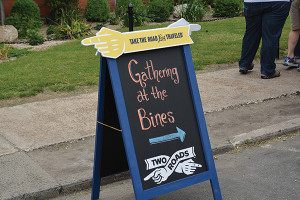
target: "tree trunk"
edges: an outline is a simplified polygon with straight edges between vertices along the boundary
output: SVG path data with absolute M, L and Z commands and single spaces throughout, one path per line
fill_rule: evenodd
M 0 4 L 1 14 L 1 23 L 3 27 L 4 25 L 5 20 L 5 16 L 4 7 L 3 0 L 0 0 Z

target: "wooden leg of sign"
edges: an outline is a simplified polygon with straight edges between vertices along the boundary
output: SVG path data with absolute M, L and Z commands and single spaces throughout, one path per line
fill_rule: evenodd
M 100 191 L 100 184 L 101 180 L 100 173 L 100 169 L 101 163 L 100 165 L 101 157 L 101 148 L 103 132 L 103 126 L 102 126 L 98 123 L 96 123 L 96 134 L 95 143 L 94 164 L 93 175 L 92 190 L 91 199 L 94 200 L 99 199 Z M 97 117 L 97 121 L 103 122 L 103 117 L 104 119 L 103 112 L 104 103 L 105 87 L 105 75 L 107 68 L 106 58 L 101 58 L 100 65 L 99 87 L 98 92 L 98 100 Z
M 208 134 L 204 113 L 202 106 L 199 90 L 197 86 L 197 81 L 192 58 L 191 50 L 189 45 L 185 45 L 184 47 L 183 45 L 183 51 L 185 56 L 185 60 L 187 68 L 187 73 L 189 78 L 190 84 L 191 89 L 193 94 L 193 99 L 195 107 L 195 110 L 198 117 L 197 117 L 199 128 L 201 133 L 200 136 L 203 143 L 202 143 L 204 150 L 204 154 L 206 159 L 210 174 L 210 181 L 213 194 L 215 200 L 222 200 L 221 192 L 217 176 L 217 174 L 214 162 L 209 139 Z
M 210 180 L 210 181 L 213 194 L 214 198 L 214 200 L 222 200 L 222 197 L 220 188 L 218 180 L 218 178 L 216 177 Z

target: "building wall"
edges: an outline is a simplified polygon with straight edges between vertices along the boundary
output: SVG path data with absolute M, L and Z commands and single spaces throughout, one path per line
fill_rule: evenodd
M 4 2 L 3 0 L 4 8 L 5 15 L 7 18 L 8 14 L 9 16 L 10 10 L 12 6 L 15 1 L 16 0 L 5 0 Z
M 48 6 L 44 5 L 46 0 L 34 0 L 35 3 L 39 6 L 40 10 L 40 14 L 42 18 L 45 17 L 49 16 L 50 12 L 50 10 Z
M 42 18 L 45 17 L 49 16 L 50 11 L 48 6 L 44 5 L 44 4 L 46 0 L 32 0 L 39 6 L 40 10 L 40 14 Z M 10 13 L 10 9 L 11 11 L 12 6 L 16 0 L 4 0 L 4 6 L 5 14 L 6 18 Z M 84 7 L 84 9 L 87 1 L 88 0 L 80 0 L 80 5 Z
M 39 6 L 40 10 L 41 17 L 46 17 L 48 16 L 50 12 L 49 7 L 44 5 L 44 4 L 46 0 L 34 0 L 35 3 Z M 4 6 L 5 14 L 6 18 L 10 13 L 10 9 L 11 11 L 12 6 L 16 0 L 4 0 Z

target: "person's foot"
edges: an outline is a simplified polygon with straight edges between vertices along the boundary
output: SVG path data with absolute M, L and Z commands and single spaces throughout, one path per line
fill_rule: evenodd
M 285 57 L 283 64 L 284 66 L 297 67 L 298 67 L 298 64 L 295 59 L 289 57 Z
M 270 75 L 271 76 L 261 75 L 262 80 L 263 79 L 268 79 L 275 78 L 280 76 L 280 72 L 276 70 L 275 70 L 274 74 Z
M 247 74 L 250 69 L 251 71 L 254 67 L 254 65 L 252 62 L 250 66 L 248 69 L 241 69 L 238 71 L 242 74 Z

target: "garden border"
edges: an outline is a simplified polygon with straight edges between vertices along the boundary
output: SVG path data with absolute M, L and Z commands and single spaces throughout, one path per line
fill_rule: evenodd
M 154 16 L 150 16 L 145 14 L 139 13 L 132 11 L 133 8 L 131 4 L 130 4 L 127 11 L 122 13 L 119 15 L 107 21 L 102 23 L 95 26 L 82 31 L 67 35 L 59 37 L 55 37 L 47 39 L 42 40 L 28 41 L 5 42 L 0 42 L 0 44 L 33 44 L 42 43 L 47 41 L 62 40 L 67 39 L 71 39 L 73 35 L 74 36 L 86 32 L 93 30 L 93 29 L 98 30 L 103 26 L 106 24 L 111 22 L 118 18 L 119 18 L 127 14 L 128 13 L 130 19 L 130 14 L 137 15 L 148 18 L 158 20 L 173 22 L 177 21 L 178 20 L 168 19 L 159 18 Z M 207 22 L 223 20 L 236 17 L 243 15 L 243 13 L 234 15 L 233 16 L 223 17 L 212 19 L 203 20 L 195 21 L 189 21 L 195 23 L 203 22 Z M 133 29 L 133 22 L 132 25 L 129 23 L 129 31 L 132 31 Z

